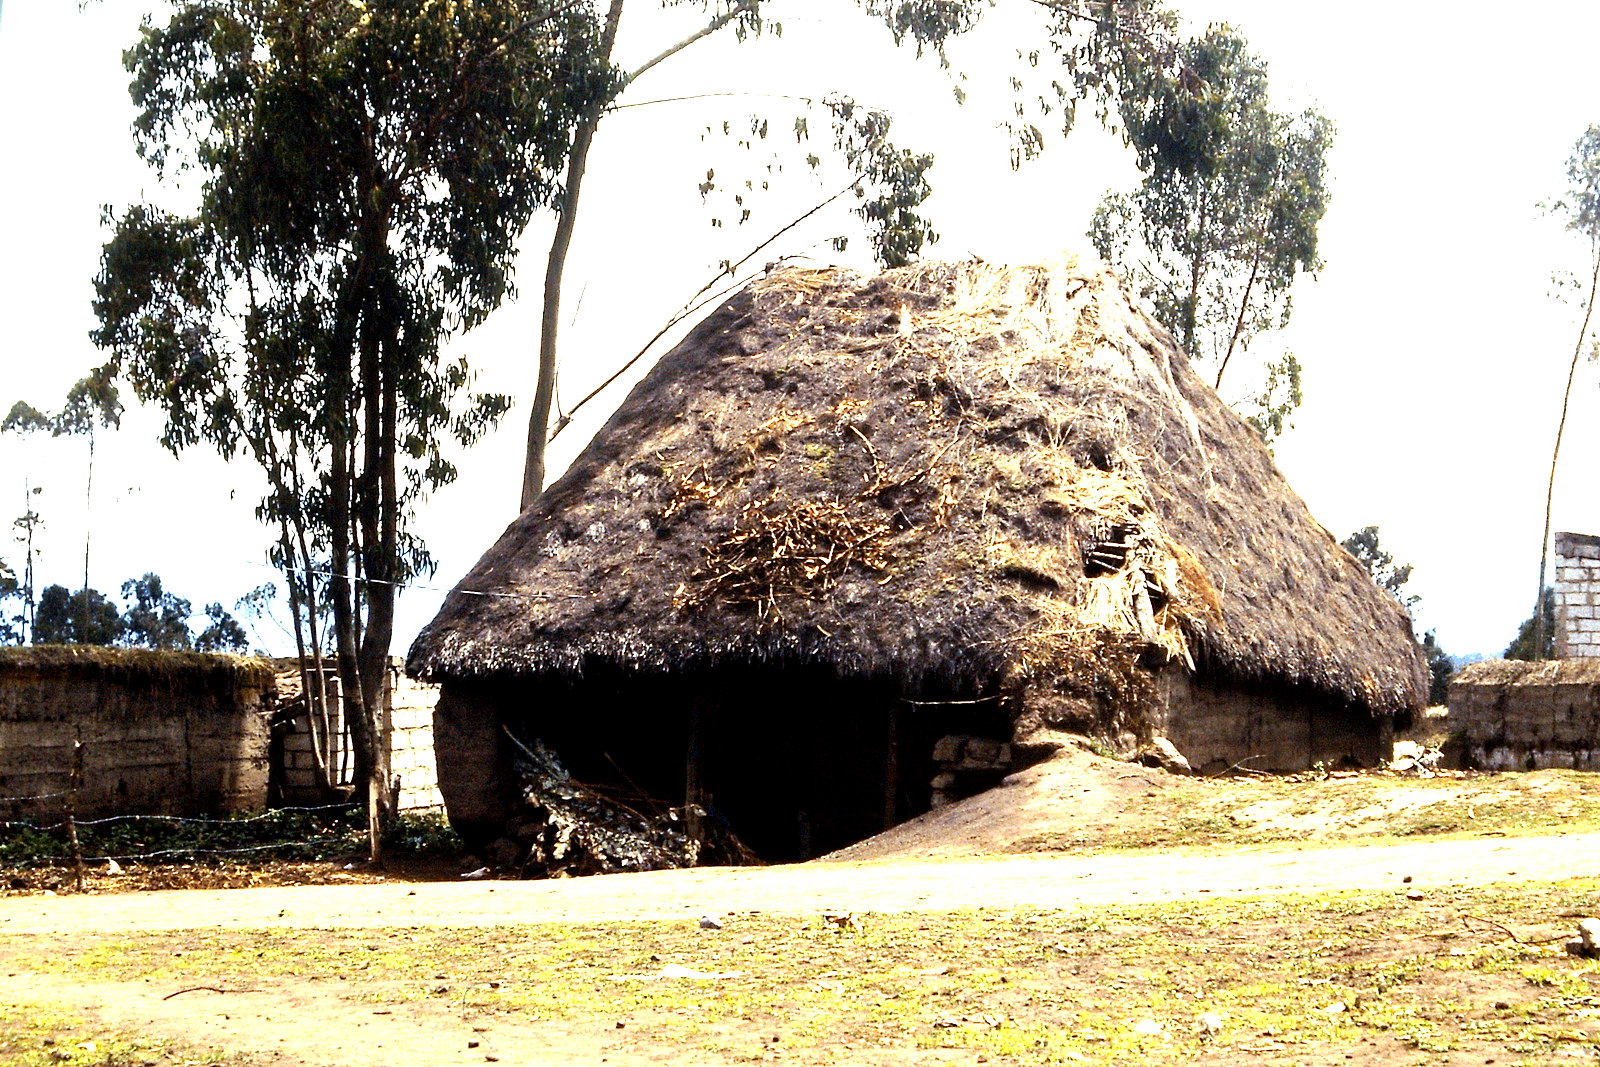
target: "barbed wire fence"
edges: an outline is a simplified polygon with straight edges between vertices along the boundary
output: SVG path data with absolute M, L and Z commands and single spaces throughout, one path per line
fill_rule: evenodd
M 364 809 L 354 802 L 306 806 L 277 806 L 258 813 L 219 817 L 132 813 L 83 818 L 80 793 L 84 790 L 84 743 L 74 740 L 72 765 L 65 790 L 0 797 L 0 850 L 0 870 L 35 869 L 70 864 L 74 891 L 84 892 L 89 865 L 103 865 L 115 871 L 123 864 L 156 864 L 207 859 L 221 860 L 268 856 L 278 859 L 321 859 L 334 852 L 359 851 L 357 836 L 364 834 Z

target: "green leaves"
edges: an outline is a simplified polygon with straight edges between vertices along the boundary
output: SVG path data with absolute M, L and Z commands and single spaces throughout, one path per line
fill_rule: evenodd
M 1410 564 L 1401 565 L 1396 563 L 1392 554 L 1382 548 L 1379 541 L 1379 529 L 1375 526 L 1367 526 L 1353 533 L 1340 542 L 1340 546 L 1352 555 L 1368 572 L 1379 586 L 1398 600 L 1409 612 L 1421 598 L 1403 592 L 1414 568 Z
M 1552 209 L 1568 217 L 1568 228 L 1594 241 L 1600 238 L 1600 126 L 1591 125 L 1575 144 L 1567 164 L 1568 192 L 1552 205 Z
M 897 147 L 888 139 L 893 120 L 886 112 L 858 107 L 849 97 L 831 97 L 825 102 L 834 121 L 835 147 L 858 180 L 855 191 L 859 201 L 855 213 L 864 220 L 879 262 L 886 267 L 904 266 L 914 260 L 924 245 L 938 241 L 930 221 L 915 211 L 933 191 L 926 176 L 934 161 L 932 154 L 918 154 Z M 843 245 L 836 241 L 835 248 L 843 252 Z
M 119 217 L 96 280 L 97 341 L 109 355 L 100 381 L 122 380 L 165 414 L 163 443 L 174 451 L 204 444 L 225 455 L 246 452 L 268 476 L 257 516 L 277 529 L 271 557 L 285 568 L 297 628 L 309 627 L 311 647 L 329 644 L 322 624 L 331 610 L 340 651 L 358 662 L 366 711 L 351 721 L 367 724 L 389 647 L 396 585 L 432 564 L 425 547 L 406 531 L 418 498 L 456 476 L 444 450 L 477 439 L 507 408 L 506 398 L 472 396 L 469 369 L 440 359 L 445 338 L 479 324 L 513 289 L 515 243 L 534 212 L 557 204 L 574 124 L 611 95 L 622 80 L 600 57 L 600 30 L 593 4 L 555 0 L 179 0 L 164 25 L 148 24 L 128 54 L 138 151 L 166 177 L 186 172 L 197 197 L 182 213 L 136 204 Z M 219 606 L 209 605 L 204 641 L 228 648 L 243 638 Z M 111 398 L 97 384 L 69 401 L 69 412 L 109 411 Z M 358 731 L 358 761 L 372 765 L 371 737 Z
M 193 640 L 188 627 L 188 620 L 192 613 L 191 602 L 164 590 L 160 575 L 147 573 L 141 577 L 124 582 L 121 588 L 122 597 L 130 603 L 122 617 L 119 641 L 130 646 L 172 650 L 192 648 Z
M 360 425 L 367 397 L 352 391 L 359 360 L 377 358 L 407 435 L 430 444 L 407 452 L 439 472 L 430 455 L 436 434 L 472 440 L 506 405 L 475 399 L 459 418 L 451 408 L 466 376 L 445 374 L 436 363 L 441 336 L 479 323 L 510 291 L 515 240 L 534 211 L 555 202 L 570 129 L 579 113 L 617 84 L 616 74 L 594 62 L 598 31 L 591 6 L 535 0 L 403 0 L 306 5 L 284 0 L 197 0 L 179 5 L 165 26 L 147 25 L 128 54 L 139 151 L 163 172 L 190 171 L 202 177 L 198 206 L 187 218 L 138 204 L 121 215 L 96 283 L 97 342 L 113 355 L 109 368 L 167 413 L 166 444 L 175 451 L 206 442 L 228 455 L 243 443 L 268 468 L 299 455 L 300 477 L 328 477 L 327 450 L 342 429 Z
M 1331 122 L 1313 110 L 1290 116 L 1270 108 L 1266 67 L 1236 32 L 1223 25 L 1178 46 L 1170 63 L 1140 63 L 1127 67 L 1118 112 L 1145 177 L 1132 193 L 1107 195 L 1096 214 L 1089 233 L 1101 255 L 1118 266 L 1193 357 L 1215 366 L 1218 386 L 1231 359 L 1262 333 L 1285 326 L 1291 310 L 1289 291 L 1297 275 L 1320 269 L 1316 232 L 1329 203 L 1324 160 L 1334 132 Z M 1269 438 L 1281 432 L 1300 397 L 1300 367 L 1291 354 L 1271 365 L 1251 417 Z
M 42 411 L 23 401 L 16 401 L 0 423 L 0 432 L 28 433 L 48 431 L 53 436 L 92 433 L 96 426 L 113 427 L 119 425 L 123 407 L 110 369 L 102 366 L 73 385 L 61 410 L 53 415 Z
M 984 0 L 861 0 L 863 9 L 869 14 L 884 21 L 893 35 L 897 45 L 911 40 L 919 57 L 927 49 L 931 49 L 939 56 L 941 65 L 948 66 L 945 48 L 947 41 L 974 28 L 993 0 Z
M 1289 418 L 1302 402 L 1302 367 L 1292 352 L 1287 352 L 1280 359 L 1266 363 L 1266 376 L 1260 392 L 1250 401 L 1251 412 L 1245 418 L 1269 444 L 1278 438 L 1291 425 Z

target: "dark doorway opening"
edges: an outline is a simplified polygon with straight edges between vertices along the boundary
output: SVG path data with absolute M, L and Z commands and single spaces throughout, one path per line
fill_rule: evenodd
M 580 684 L 541 689 L 539 705 L 508 716 L 521 736 L 544 741 L 578 780 L 630 801 L 659 807 L 683 805 L 691 789 L 710 819 L 723 821 L 750 849 L 768 863 L 811 859 L 859 841 L 929 809 L 935 772 L 934 750 L 939 738 L 954 733 L 1009 738 L 1010 722 L 998 704 L 964 692 L 906 695 L 897 679 L 878 677 L 841 678 L 830 671 L 803 667 L 751 667 L 690 674 L 631 675 L 589 672 Z

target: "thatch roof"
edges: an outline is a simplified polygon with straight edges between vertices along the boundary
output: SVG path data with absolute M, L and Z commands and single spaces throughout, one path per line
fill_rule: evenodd
M 1228 676 L 1298 684 L 1387 713 L 1422 705 L 1424 668 L 1405 613 L 1306 511 L 1255 434 L 1197 377 L 1167 331 L 1140 312 L 1104 266 L 1068 258 L 1045 266 L 922 265 L 867 278 L 841 269 L 778 269 L 715 311 L 645 377 L 566 474 L 512 524 L 451 595 L 411 649 L 411 673 L 433 678 L 574 675 L 599 667 L 674 670 L 737 662 L 808 661 L 846 674 L 895 674 L 913 687 L 933 681 L 1016 690 L 1077 672 L 1094 686 L 1165 657 Z

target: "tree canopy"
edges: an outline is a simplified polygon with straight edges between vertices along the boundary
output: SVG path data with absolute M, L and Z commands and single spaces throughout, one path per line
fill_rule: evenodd
M 160 576 L 153 573 L 147 573 L 141 577 L 123 582 L 121 589 L 122 597 L 129 603 L 122 617 L 120 643 L 138 647 L 169 650 L 190 648 L 194 642 L 187 622 L 193 613 L 190 601 L 165 591 Z
M 1039 39 L 1049 40 L 1048 53 L 1028 42 L 1017 47 L 1017 60 L 1031 70 L 1048 68 L 1053 57 L 1065 73 L 1051 79 L 1049 92 L 1038 96 L 1035 115 L 1022 100 L 1028 85 L 1014 76 L 1013 164 L 1042 150 L 1047 140 L 1040 127 L 1052 121 L 1071 129 L 1079 102 L 1093 97 L 1102 116 L 1110 114 L 1106 102 L 1135 89 L 1133 71 L 1149 72 L 1170 63 L 1175 56 L 1167 40 L 1176 19 L 1155 0 L 1037 0 L 1029 7 L 1044 13 Z M 698 6 L 708 14 L 704 24 L 685 39 L 670 44 L 634 70 L 617 70 L 610 89 L 594 100 L 576 130 L 547 261 L 533 403 L 530 411 L 520 505 L 527 508 L 545 485 L 545 453 L 549 440 L 569 422 L 573 408 L 552 421 L 559 361 L 558 334 L 565 264 L 573 237 L 590 147 L 602 119 L 640 77 L 705 39 L 731 32 L 741 39 L 782 34 L 781 12 L 797 8 L 774 0 L 663 0 L 668 7 Z M 891 116 L 835 93 L 818 94 L 832 128 L 834 158 L 848 174 L 848 184 L 812 212 L 850 193 L 878 263 L 889 267 L 905 265 L 938 238 L 933 222 L 919 211 L 933 189 L 928 176 L 934 157 L 896 145 L 890 138 Z M 977 27 L 995 0 L 855 0 L 865 17 L 887 27 L 895 45 L 908 45 L 949 67 L 948 43 Z M 708 168 L 701 195 L 721 188 L 739 225 L 750 219 L 752 201 L 770 182 L 719 180 L 714 168 Z M 691 311 L 722 281 L 739 284 L 738 270 L 800 220 L 792 220 L 743 259 L 724 259 L 722 272 L 690 301 Z M 766 139 L 771 123 L 760 115 L 750 117 L 748 136 L 740 123 L 722 122 L 723 133 L 747 147 Z M 608 63 L 627 0 L 609 0 L 599 52 Z M 811 109 L 794 118 L 796 143 L 809 139 Z M 817 69 L 832 69 L 831 56 L 816 56 Z M 814 170 L 823 162 L 816 149 L 805 159 Z M 835 249 L 842 251 L 848 235 L 835 236 Z M 957 100 L 965 97 L 958 80 L 951 85 Z M 664 327 L 646 346 L 645 352 L 668 331 Z M 711 225 L 722 226 L 720 213 Z
M 1356 531 L 1340 542 L 1341 546 L 1360 562 L 1378 585 L 1397 599 L 1410 615 L 1422 599 L 1404 591 L 1413 571 L 1413 565 L 1397 563 L 1393 555 L 1380 545 L 1378 526 L 1368 526 Z M 1436 631 L 1430 630 L 1422 634 L 1420 641 L 1430 674 L 1429 704 L 1445 704 L 1449 682 L 1455 671 L 1455 662 L 1438 643 Z
M 88 587 L 74 591 L 56 583 L 48 586 L 38 595 L 31 643 L 113 645 L 164 650 L 188 650 L 241 653 L 248 649 L 248 641 L 240 624 L 218 603 L 207 604 L 204 614 L 194 613 L 190 601 L 166 590 L 159 574 L 149 573 L 121 584 L 126 609 L 98 590 Z M 192 621 L 203 619 L 206 625 L 196 633 Z
M 1412 610 L 1420 598 L 1404 593 L 1404 587 L 1409 581 L 1414 568 L 1409 564 L 1398 564 L 1391 553 L 1381 546 L 1379 538 L 1379 527 L 1368 526 L 1356 531 L 1341 541 L 1340 545 L 1360 562 L 1381 588 L 1393 595 L 1408 611 Z
M 307 4 L 292 0 L 185 0 L 127 52 L 138 151 L 166 179 L 183 170 L 198 178 L 198 200 L 189 214 L 136 204 L 118 218 L 96 281 L 97 341 L 109 355 L 101 377 L 123 379 L 167 416 L 161 441 L 174 452 L 204 444 L 229 457 L 243 450 L 267 472 L 270 489 L 258 512 L 278 533 L 271 558 L 285 569 L 297 618 L 317 618 L 324 599 L 330 603 L 363 784 L 379 774 L 376 738 L 379 690 L 389 651 L 396 584 L 431 564 L 425 549 L 406 529 L 417 499 L 456 476 L 445 446 L 472 441 L 507 408 L 506 397 L 469 395 L 472 374 L 464 361 L 445 362 L 439 350 L 446 335 L 479 323 L 509 293 L 515 240 L 535 210 L 553 204 L 575 119 L 609 84 L 610 72 L 597 58 L 599 28 L 590 5 L 562 0 L 408 0 Z
M 111 645 L 117 642 L 122 633 L 122 621 L 116 603 L 95 589 L 87 588 L 74 592 L 58 584 L 51 584 L 40 592 L 34 615 L 33 644 L 74 644 Z
M 1555 604 L 1553 588 L 1545 587 L 1538 600 L 1538 607 L 1519 626 L 1516 634 L 1501 656 L 1505 659 L 1530 661 L 1554 659 Z
M 1218 387 L 1231 361 L 1261 333 L 1287 325 L 1291 310 L 1290 289 L 1298 274 L 1319 269 L 1317 230 L 1329 202 L 1324 161 L 1334 130 L 1331 122 L 1312 109 L 1290 116 L 1270 107 L 1266 66 L 1233 28 L 1216 26 L 1178 46 L 1176 63 L 1137 66 L 1119 100 L 1120 117 L 1144 177 L 1134 192 L 1108 194 L 1094 217 L 1090 235 L 1101 255 L 1116 264 L 1154 307 L 1158 319 L 1172 327 L 1188 354 L 1214 368 Z M 1249 400 L 1245 412 L 1269 440 L 1281 432 L 1300 397 L 1300 365 L 1289 352 L 1270 364 L 1262 394 Z

